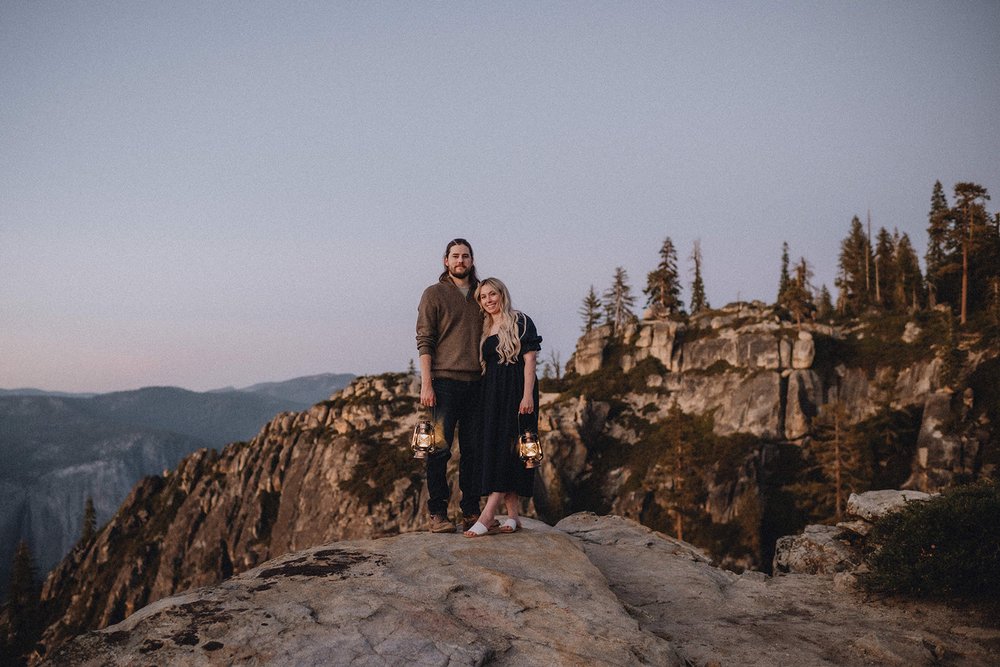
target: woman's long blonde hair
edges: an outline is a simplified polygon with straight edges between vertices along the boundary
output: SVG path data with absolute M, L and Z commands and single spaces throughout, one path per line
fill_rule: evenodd
M 498 336 L 499 340 L 497 348 L 500 359 L 500 363 L 509 364 L 515 363 L 520 353 L 521 343 L 518 328 L 519 311 L 513 309 L 509 292 L 504 283 L 495 277 L 490 277 L 481 281 L 475 290 L 475 299 L 478 304 L 481 292 L 487 287 L 492 287 L 500 296 L 500 310 L 496 318 L 499 323 Z M 489 335 L 494 323 L 494 317 L 484 311 L 483 331 L 480 343 L 480 360 L 485 370 L 485 363 L 482 357 L 482 344 Z

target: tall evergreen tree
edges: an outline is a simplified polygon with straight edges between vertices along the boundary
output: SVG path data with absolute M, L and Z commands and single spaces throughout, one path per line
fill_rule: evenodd
M 691 314 L 710 308 L 707 299 L 701 272 L 702 256 L 700 245 L 700 240 L 695 240 L 691 258 L 694 276 L 691 288 Z
M 831 318 L 834 310 L 830 291 L 824 283 L 821 287 L 818 299 L 816 316 L 820 320 L 827 320 Z
M 88 496 L 85 502 L 84 514 L 82 523 L 81 542 L 85 545 L 90 543 L 94 538 L 96 534 L 96 513 L 92 497 Z
M 871 453 L 863 434 L 847 425 L 847 414 L 845 405 L 839 400 L 821 407 L 820 413 L 813 423 L 815 437 L 812 449 L 812 456 L 828 485 L 832 486 L 834 505 L 834 519 L 838 522 L 842 520 L 847 498 L 851 492 L 861 492 L 867 490 L 870 483 L 872 466 Z
M 946 263 L 946 241 L 949 233 L 951 212 L 941 183 L 938 179 L 934 184 L 931 200 L 931 206 L 928 216 L 928 242 L 925 258 L 929 304 L 932 308 L 937 303 L 941 289 L 942 270 Z
M 812 297 L 812 288 L 810 283 L 812 274 L 804 257 L 796 264 L 795 275 L 791 280 L 785 292 L 783 301 L 780 305 L 787 309 L 795 317 L 797 325 L 801 326 L 802 320 L 810 315 L 815 309 Z
M 789 270 L 790 261 L 789 256 L 789 246 L 786 240 L 782 244 L 781 266 L 776 303 L 781 304 L 785 299 L 785 293 L 791 284 L 791 280 Z
M 660 250 L 660 261 L 656 269 L 648 274 L 646 287 L 643 291 L 647 296 L 647 306 L 666 314 L 680 313 L 683 309 L 683 303 L 680 298 L 680 281 L 677 266 L 677 254 L 671 239 L 667 236 Z
M 12 563 L 8 592 L 8 613 L 10 621 L 6 651 L 14 656 L 20 656 L 28 653 L 37 640 L 41 629 L 38 622 L 39 588 L 36 582 L 36 570 L 30 548 L 25 540 L 21 540 L 16 547 Z
M 903 233 L 899 238 L 895 248 L 896 273 L 895 298 L 898 305 L 914 311 L 920 308 L 924 298 L 923 289 L 924 283 L 916 253 L 907 234 Z
M 984 201 L 991 199 L 983 186 L 969 182 L 961 182 L 956 184 L 954 190 L 957 213 L 955 217 L 956 224 L 953 228 L 957 245 L 961 248 L 962 266 L 962 276 L 960 302 L 960 325 L 967 324 L 968 316 L 970 257 L 976 250 L 977 230 L 980 236 L 986 232 L 986 215 Z
M 581 306 L 578 312 L 581 316 L 583 320 L 582 332 L 589 333 L 599 322 L 601 317 L 602 303 L 595 290 L 593 285 L 591 285 L 587 294 L 584 298 Z
M 657 498 L 664 502 L 673 521 L 674 536 L 683 541 L 686 527 L 696 521 L 706 495 L 702 480 L 703 458 L 706 453 L 703 449 L 704 437 L 700 432 L 704 425 L 700 422 L 705 418 L 686 415 L 675 405 L 670 408 L 667 417 L 659 422 L 655 436 L 660 442 L 661 459 L 656 463 L 668 476 L 668 483 L 657 491 Z
M 623 334 L 625 325 L 637 319 L 633 311 L 636 297 L 632 295 L 627 273 L 623 267 L 619 266 L 615 271 L 612 286 L 604 293 L 604 306 L 608 321 L 612 326 L 612 335 L 619 336 Z
M 849 235 L 842 241 L 839 262 L 839 273 L 837 284 L 843 303 L 843 312 L 850 315 L 858 314 L 871 304 L 871 296 L 868 290 L 870 282 L 868 276 L 871 263 L 871 248 L 869 240 L 857 216 L 852 219 Z
M 883 227 L 878 230 L 873 262 L 875 271 L 875 278 L 873 282 L 875 291 L 874 302 L 886 310 L 894 310 L 896 306 L 895 293 L 896 273 L 895 242 L 893 236 Z

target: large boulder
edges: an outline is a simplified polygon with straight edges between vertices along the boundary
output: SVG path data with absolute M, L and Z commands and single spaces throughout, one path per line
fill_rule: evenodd
M 897 511 L 908 503 L 926 500 L 932 496 L 923 492 L 902 490 L 877 490 L 859 494 L 851 493 L 846 506 L 846 513 L 855 520 L 833 526 L 823 525 L 807 525 L 802 534 L 781 537 L 777 540 L 773 565 L 774 573 L 829 574 L 855 571 L 862 563 L 860 546 L 864 538 L 869 532 L 873 523 L 890 512 Z
M 653 320 L 651 321 L 644 321 L 638 329 L 638 335 L 635 345 L 636 349 L 634 359 L 637 362 L 649 356 L 659 360 L 668 370 L 678 370 L 672 367 L 672 361 L 675 350 L 675 343 L 679 330 L 683 330 L 683 325 L 676 321 L 670 320 Z
M 794 370 L 789 373 L 787 385 L 785 421 L 785 437 L 790 440 L 795 440 L 811 433 L 812 419 L 816 416 L 823 397 L 823 389 L 822 382 L 818 374 L 811 370 Z
M 776 544 L 773 568 L 775 573 L 832 574 L 854 570 L 861 562 L 861 552 L 845 538 L 844 532 L 840 527 L 821 525 L 808 525 L 801 535 L 780 537 Z
M 175 665 L 240 664 L 341 665 L 353 664 L 388 665 L 575 664 L 583 659 L 592 664 L 623 665 L 681 665 L 681 661 L 669 642 L 641 629 L 609 588 L 605 578 L 571 537 L 540 522 L 524 519 L 521 534 L 468 539 L 460 535 L 408 534 L 386 539 L 334 543 L 282 556 L 220 584 L 159 600 L 115 626 L 80 637 L 56 651 L 49 665 L 127 665 L 151 663 Z
M 846 509 L 848 514 L 872 523 L 889 513 L 900 509 L 910 502 L 924 501 L 932 497 L 930 494 L 918 491 L 904 490 L 875 490 L 859 494 L 853 493 L 849 496 Z
M 806 331 L 800 331 L 797 339 L 793 342 L 791 365 L 793 369 L 806 369 L 811 368 L 815 357 L 815 345 L 813 339 L 812 334 Z

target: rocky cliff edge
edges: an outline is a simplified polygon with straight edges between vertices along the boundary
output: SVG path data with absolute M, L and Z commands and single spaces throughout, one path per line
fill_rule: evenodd
M 554 528 L 528 518 L 520 534 L 467 539 L 458 534 L 409 533 L 383 539 L 336 542 L 281 556 L 219 584 L 158 600 L 117 625 L 81 636 L 58 649 L 45 664 L 66 665 L 365 664 L 477 665 L 486 664 L 726 665 L 997 664 L 1000 659 L 1000 630 L 979 623 L 968 613 L 937 606 L 862 600 L 853 589 L 838 589 L 830 576 L 788 575 L 771 578 L 759 573 L 736 574 L 715 568 L 696 548 L 619 517 L 579 513 L 562 520 Z

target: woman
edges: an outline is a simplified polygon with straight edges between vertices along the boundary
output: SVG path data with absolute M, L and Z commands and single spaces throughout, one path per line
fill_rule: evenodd
M 504 284 L 496 278 L 487 278 L 481 282 L 475 292 L 476 298 L 485 315 L 480 350 L 483 372 L 480 406 L 482 413 L 482 494 L 489 496 L 479 519 L 464 535 L 468 537 L 477 537 L 497 532 L 512 533 L 520 529 L 518 512 L 519 496 L 528 497 L 532 495 L 534 471 L 527 469 L 518 456 L 516 444 L 519 434 L 526 430 L 537 431 L 537 414 L 538 392 L 535 374 L 537 357 L 541 340 L 531 319 L 512 308 L 509 292 Z M 507 518 L 499 527 L 495 523 L 495 515 L 502 500 L 506 504 Z

